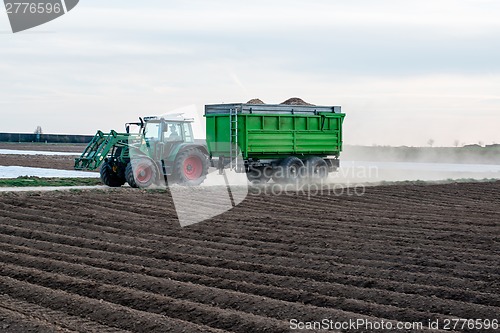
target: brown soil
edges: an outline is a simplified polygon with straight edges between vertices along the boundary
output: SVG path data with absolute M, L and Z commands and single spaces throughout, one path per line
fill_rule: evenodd
M 293 97 L 295 98 L 291 98 L 281 103 L 283 105 L 304 105 L 313 106 L 313 104 L 308 103 L 299 98 Z
M 15 166 L 34 167 L 67 170 L 74 170 L 74 159 L 78 156 L 72 155 L 4 155 L 0 154 L 0 166 Z M 66 152 L 71 153 L 81 153 L 85 150 L 86 144 L 55 144 L 33 143 L 0 143 L 0 149 L 40 151 Z
M 263 101 L 257 98 L 256 99 L 252 99 L 247 102 L 246 104 L 266 104 Z
M 385 186 L 368 188 L 364 196 L 304 195 L 287 196 L 251 195 L 240 205 L 228 212 L 205 222 L 181 229 L 178 225 L 171 200 L 167 193 L 127 189 L 73 193 L 9 193 L 0 195 L 0 331 L 5 332 L 266 332 L 290 332 L 288 320 L 295 318 L 305 321 L 328 319 L 339 321 L 364 318 L 375 321 L 417 321 L 426 324 L 429 319 L 460 318 L 497 318 L 500 311 L 500 182 L 493 183 L 420 186 Z M 367 329 L 347 332 L 372 332 Z
M 0 165 L 5 166 L 15 166 L 32 167 L 45 168 L 67 170 L 74 170 L 74 160 L 76 156 L 60 156 L 28 155 L 0 155 Z
M 0 149 L 21 150 L 43 151 L 64 152 L 79 153 L 83 152 L 87 144 L 62 144 L 40 143 L 12 143 L 0 142 Z

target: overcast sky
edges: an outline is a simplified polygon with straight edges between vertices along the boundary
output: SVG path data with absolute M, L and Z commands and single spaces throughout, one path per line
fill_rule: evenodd
M 425 145 L 431 137 L 440 146 L 451 146 L 456 139 L 461 143 L 500 143 L 500 1 L 491 0 L 377 1 L 360 0 L 330 1 L 259 0 L 249 1 L 167 1 L 81 0 L 79 5 L 63 17 L 26 32 L 12 34 L 5 10 L 0 12 L 0 132 L 33 132 L 38 124 L 47 133 L 94 134 L 96 130 L 122 130 L 124 123 L 145 115 L 161 114 L 193 104 L 202 113 L 204 104 L 227 102 L 244 102 L 252 98 L 259 98 L 268 103 L 279 103 L 290 97 L 296 96 L 314 104 L 341 105 L 346 114 L 344 142 L 348 144 Z

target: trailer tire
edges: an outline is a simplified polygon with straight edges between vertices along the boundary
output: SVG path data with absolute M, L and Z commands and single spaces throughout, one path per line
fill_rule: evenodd
M 126 183 L 125 179 L 118 173 L 113 170 L 113 166 L 107 161 L 106 161 L 101 165 L 100 172 L 100 176 L 101 180 L 106 186 L 113 187 L 120 187 Z
M 280 183 L 297 184 L 304 178 L 306 172 L 304 164 L 298 157 L 290 156 L 281 161 L 278 167 L 273 174 L 273 179 L 276 183 Z
M 250 183 L 255 185 L 262 184 L 266 184 L 272 177 L 271 171 L 273 170 L 269 167 L 260 167 L 258 168 L 250 167 L 246 174 L 247 174 L 247 178 Z
M 180 185 L 187 186 L 196 186 L 201 184 L 205 180 L 208 173 L 209 163 L 207 156 L 198 148 L 193 148 L 182 151 L 176 156 L 174 172 L 177 181 Z
M 324 181 L 328 177 L 329 169 L 327 162 L 322 158 L 315 156 L 314 156 L 307 159 L 306 162 L 307 173 L 309 178 L 314 181 Z
M 158 173 L 155 165 L 150 159 L 146 158 L 138 158 L 130 161 L 127 166 L 125 172 L 125 177 L 127 182 L 131 187 L 136 188 L 146 188 L 156 183 L 158 177 Z

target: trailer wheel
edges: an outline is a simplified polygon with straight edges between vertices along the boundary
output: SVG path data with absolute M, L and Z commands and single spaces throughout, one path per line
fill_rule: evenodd
M 129 162 L 126 168 L 125 174 L 127 182 L 131 187 L 138 188 L 145 188 L 150 186 L 154 184 L 158 178 L 158 173 L 156 168 L 154 164 L 150 159 L 146 158 L 137 158 L 139 159 L 134 159 Z
M 313 180 L 320 181 L 324 180 L 328 177 L 328 173 L 329 171 L 327 162 L 323 159 L 319 157 L 313 156 L 315 157 L 308 158 L 306 161 L 306 165 L 308 176 L 309 178 Z
M 271 179 L 272 175 L 272 169 L 269 167 L 261 167 L 257 168 L 251 167 L 250 168 L 247 173 L 247 178 L 250 183 L 255 185 L 260 184 L 265 184 Z
M 125 184 L 125 180 L 124 177 L 120 176 L 120 175 L 116 169 L 116 164 L 114 168 L 108 161 L 105 161 L 102 165 L 100 169 L 100 176 L 101 180 L 106 186 L 113 187 L 119 187 Z
M 175 163 L 175 175 L 177 180 L 180 185 L 187 186 L 196 186 L 201 184 L 205 180 L 208 173 L 209 164 L 207 156 L 203 152 L 197 148 L 193 148 L 181 152 L 177 155 Z
M 305 168 L 304 164 L 300 159 L 296 157 L 291 156 L 284 159 L 279 165 L 277 169 L 273 174 L 273 180 L 278 183 L 286 183 L 297 184 L 304 178 L 305 172 Z

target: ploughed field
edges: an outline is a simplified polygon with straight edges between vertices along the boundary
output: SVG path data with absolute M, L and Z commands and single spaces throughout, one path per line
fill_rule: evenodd
M 289 332 L 291 319 L 304 322 L 326 319 L 341 322 L 351 320 L 424 322 L 447 318 L 498 319 L 500 311 L 500 182 L 495 183 L 369 187 L 363 196 L 251 195 L 240 205 L 232 210 L 205 222 L 184 228 L 178 226 L 173 206 L 166 192 L 125 189 L 104 191 L 34 193 L 9 193 L 0 195 L 0 332 Z M 496 332 L 492 330 L 456 329 L 455 331 Z
M 68 155 L 68 156 L 63 155 L 57 156 L 31 155 L 4 155 L 0 154 L 0 166 L 17 166 L 28 167 L 43 168 L 65 170 L 74 170 L 74 164 L 75 156 Z
M 70 154 L 66 155 L 32 155 L 22 154 L 22 151 L 58 152 L 81 153 L 85 150 L 86 144 L 55 144 L 33 143 L 0 143 L 0 149 L 13 150 L 18 150 L 19 154 L 0 154 L 0 166 L 15 166 L 32 167 L 67 170 L 74 170 L 74 165 L 75 157 L 78 157 Z
M 48 143 L 12 143 L 0 142 L 0 149 L 15 150 L 41 151 L 48 152 L 64 152 L 79 153 L 83 152 L 87 144 L 60 144 L 52 143 L 54 144 Z

